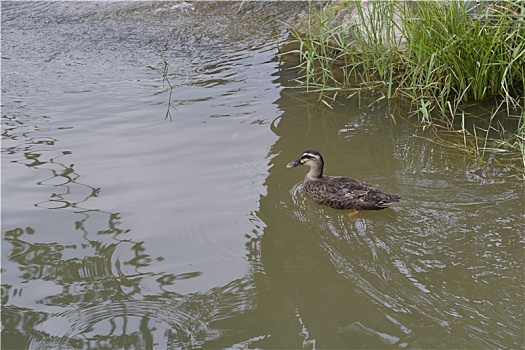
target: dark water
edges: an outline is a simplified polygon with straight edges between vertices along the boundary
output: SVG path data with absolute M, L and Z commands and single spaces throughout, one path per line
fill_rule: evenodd
M 524 348 L 523 269 L 524 186 L 511 170 L 494 164 L 478 164 L 462 153 L 439 146 L 423 137 L 425 133 L 404 119 L 407 109 L 354 97 L 337 101 L 331 110 L 311 96 L 290 88 L 295 73 L 276 62 L 276 45 L 285 39 L 284 25 L 304 9 L 306 3 L 66 2 L 2 2 L 2 349 L 285 348 Z M 360 213 L 355 224 L 346 218 L 347 212 L 318 206 L 300 190 L 305 168 L 288 169 L 284 166 L 310 147 L 323 152 L 327 174 L 354 176 L 402 196 L 402 202 L 390 210 Z M 173 91 L 169 110 L 161 54 L 169 64 L 167 74 Z

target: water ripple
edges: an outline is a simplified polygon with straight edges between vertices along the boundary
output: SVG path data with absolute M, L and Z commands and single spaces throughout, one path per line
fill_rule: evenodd
M 151 348 L 198 347 L 221 336 L 221 331 L 210 326 L 214 320 L 222 320 L 253 309 L 251 302 L 254 290 L 251 280 L 241 279 L 205 292 L 186 296 L 170 293 L 163 296 L 153 296 L 138 300 L 111 300 L 54 313 L 35 325 L 28 349 L 52 348 L 86 348 L 93 341 L 111 348 L 121 343 L 122 338 L 128 338 L 129 349 Z

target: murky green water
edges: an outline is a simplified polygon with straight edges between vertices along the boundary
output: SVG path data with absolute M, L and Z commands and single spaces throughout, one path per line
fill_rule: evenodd
M 523 269 L 524 186 L 510 170 L 490 164 L 481 166 L 462 154 L 415 136 L 425 135 L 404 120 L 404 108 L 352 98 L 339 101 L 331 110 L 317 103 L 314 97 L 287 88 L 294 75 L 275 61 L 276 45 L 286 34 L 277 20 L 289 21 L 305 3 L 242 3 L 108 2 L 2 2 L 2 349 L 287 348 L 488 348 L 524 348 Z M 310 147 L 323 152 L 327 174 L 353 176 L 403 196 L 400 204 L 390 210 L 360 213 L 355 224 L 347 219 L 346 212 L 318 206 L 300 190 L 305 168 L 288 169 L 284 166 Z M 173 88 L 171 118 L 166 119 L 168 97 L 162 77 L 161 52 L 169 64 L 168 76 Z

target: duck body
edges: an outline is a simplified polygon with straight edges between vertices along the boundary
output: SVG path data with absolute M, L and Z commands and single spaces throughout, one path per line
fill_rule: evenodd
M 306 175 L 303 182 L 303 190 L 316 202 L 320 204 L 329 206 L 336 209 L 374 210 L 378 210 L 387 208 L 394 203 L 400 200 L 400 196 L 388 194 L 370 185 L 352 178 L 341 176 L 327 176 L 323 175 L 324 160 L 318 151 L 310 149 L 304 152 L 301 157 L 294 161 L 288 163 L 287 167 L 292 168 L 301 165 L 306 165 L 310 166 L 310 170 Z

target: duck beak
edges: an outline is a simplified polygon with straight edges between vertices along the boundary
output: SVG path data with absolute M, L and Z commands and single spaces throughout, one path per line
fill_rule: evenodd
M 292 168 L 296 167 L 300 165 L 302 165 L 302 162 L 301 164 L 300 159 L 296 159 L 298 160 L 295 160 L 291 162 L 286 165 L 287 168 Z

